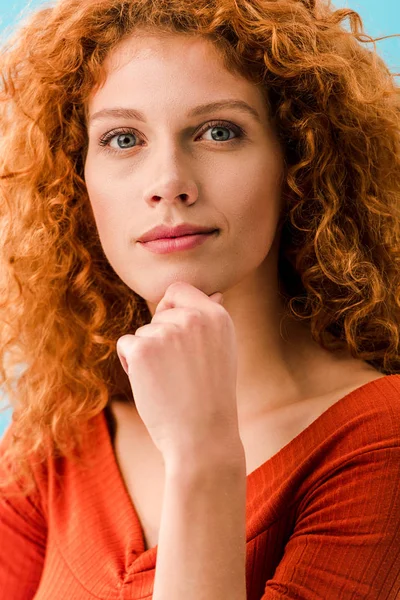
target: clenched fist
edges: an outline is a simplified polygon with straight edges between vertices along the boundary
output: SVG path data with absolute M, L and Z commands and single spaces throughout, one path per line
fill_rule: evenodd
M 234 326 L 229 314 L 220 303 L 219 293 L 208 296 L 197 288 L 184 282 L 175 282 L 168 287 L 154 314 L 151 323 L 137 329 L 134 335 L 125 335 L 117 340 L 117 352 L 123 367 L 128 374 L 137 410 L 156 446 L 166 459 L 176 453 L 201 452 L 210 444 L 214 446 L 236 440 L 240 442 L 238 422 L 236 391 L 237 369 L 237 348 Z

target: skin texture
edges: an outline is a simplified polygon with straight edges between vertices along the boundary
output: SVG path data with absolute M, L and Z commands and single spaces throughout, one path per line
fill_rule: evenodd
M 115 271 L 126 284 L 146 300 L 152 315 L 172 282 L 186 282 L 209 296 L 219 291 L 224 295 L 223 306 L 233 322 L 237 344 L 237 404 L 239 420 L 244 422 L 262 410 L 274 410 L 323 393 L 337 382 L 336 358 L 315 344 L 305 326 L 286 319 L 283 332 L 280 319 L 283 309 L 278 291 L 277 265 L 279 241 L 278 221 L 281 209 L 281 185 L 283 173 L 283 154 L 271 125 L 261 91 L 245 79 L 227 71 L 216 48 L 207 40 L 174 35 L 145 34 L 126 39 L 106 58 L 107 78 L 104 87 L 94 90 L 89 102 L 89 144 L 85 167 L 85 179 L 103 250 Z M 182 221 L 219 228 L 219 234 L 195 249 L 164 255 L 153 254 L 136 242 L 150 228 L 162 223 L 174 224 Z M 214 110 L 198 117 L 188 117 L 189 111 L 201 104 L 230 98 L 244 100 L 258 112 L 260 121 L 245 113 L 231 108 Z M 91 122 L 91 117 L 100 110 L 117 106 L 134 108 L 144 113 L 145 122 L 133 118 L 109 117 Z M 98 143 L 101 136 L 120 128 L 108 144 L 111 155 Z M 236 141 L 216 141 L 218 134 L 224 139 L 236 137 L 235 124 L 247 133 Z M 216 120 L 226 121 L 227 130 L 208 123 Z
M 186 282 L 176 282 L 169 286 L 165 295 L 157 307 L 151 322 L 137 329 L 135 334 L 122 336 L 117 343 L 117 352 L 128 374 L 133 392 L 136 408 L 158 450 L 162 453 L 166 466 L 170 467 L 177 458 L 180 465 L 182 456 L 205 454 L 204 448 L 214 447 L 216 452 L 225 456 L 227 451 L 231 461 L 236 462 L 238 457 L 244 466 L 244 451 L 239 434 L 236 400 L 236 387 L 237 353 L 234 326 L 229 314 L 218 302 L 215 294 L 210 297 Z

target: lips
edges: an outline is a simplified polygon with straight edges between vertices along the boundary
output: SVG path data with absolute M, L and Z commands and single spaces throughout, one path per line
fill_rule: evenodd
M 211 232 L 188 235 L 184 235 L 177 237 L 163 238 L 141 243 L 144 249 L 156 254 L 167 254 L 186 251 L 196 248 L 206 242 L 206 240 L 213 239 L 218 232 Z
M 214 227 L 201 226 L 199 225 L 182 223 L 174 227 L 163 225 L 158 226 L 152 229 L 139 238 L 137 241 L 142 242 L 146 242 L 159 239 L 176 238 L 191 235 L 214 232 L 218 229 Z

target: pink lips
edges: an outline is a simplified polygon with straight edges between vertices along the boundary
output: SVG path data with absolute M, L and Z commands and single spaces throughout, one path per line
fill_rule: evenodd
M 190 249 L 200 245 L 217 233 L 217 231 L 207 233 L 203 233 L 181 236 L 173 238 L 162 238 L 146 242 L 138 242 L 144 247 L 154 253 L 163 254 Z

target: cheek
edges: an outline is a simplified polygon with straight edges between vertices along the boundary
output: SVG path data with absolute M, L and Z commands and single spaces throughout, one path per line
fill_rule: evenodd
M 265 235 L 270 231 L 274 231 L 278 222 L 281 206 L 281 181 L 283 165 L 279 155 L 263 154 L 258 150 L 256 154 L 243 160 L 239 169 L 237 165 L 227 165 L 214 185 L 211 197 L 219 198 L 218 205 L 222 213 L 235 229 L 235 233 L 241 233 L 247 236 L 257 236 L 258 231 L 261 238 L 265 239 Z M 265 227 L 260 227 L 260 224 L 265 224 Z
M 111 177 L 102 175 L 98 173 L 94 174 L 88 167 L 85 181 L 91 206 L 101 241 L 105 241 L 112 236 L 115 239 L 116 232 L 123 236 L 123 228 L 127 221 L 126 217 L 127 211 L 121 202 L 121 191 L 115 181 L 111 181 Z

